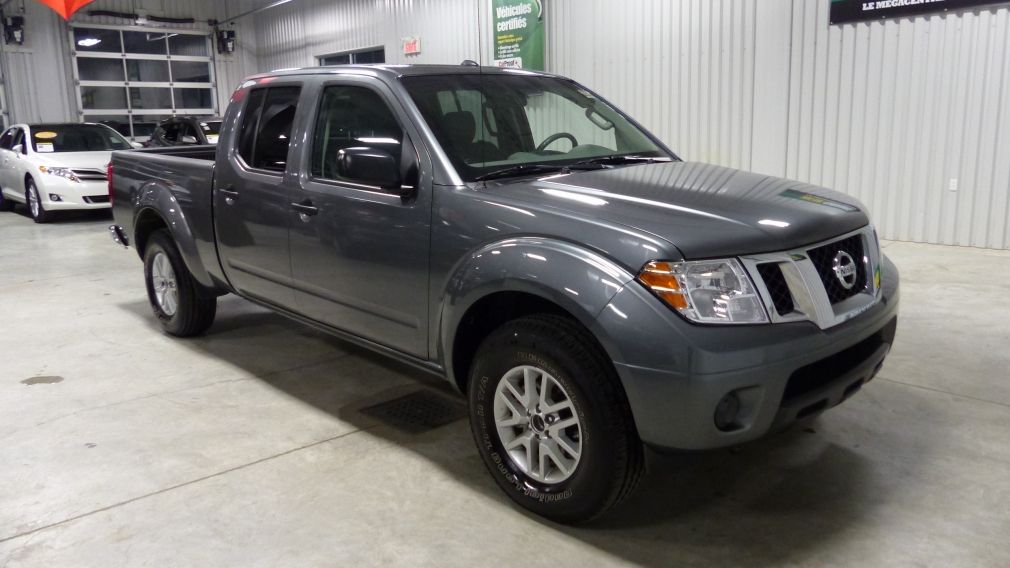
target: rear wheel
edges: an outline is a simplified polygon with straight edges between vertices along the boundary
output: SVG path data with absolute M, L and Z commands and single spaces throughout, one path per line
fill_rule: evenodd
M 484 340 L 475 357 L 469 384 L 471 428 L 484 462 L 500 487 L 518 504 L 535 513 L 559 522 L 574 523 L 592 520 L 620 502 L 634 490 L 644 470 L 643 447 L 637 435 L 627 400 L 609 361 L 591 335 L 575 321 L 552 315 L 535 315 L 508 322 Z
M 207 293 L 196 281 L 186 266 L 172 238 L 163 228 L 151 234 L 144 254 L 145 276 L 149 300 L 153 311 L 163 328 L 170 334 L 181 337 L 186 337 L 200 334 L 207 330 L 213 322 L 216 312 L 216 297 Z
M 34 181 L 30 177 L 26 182 L 26 201 L 32 219 L 37 223 L 46 223 L 52 220 L 53 213 L 46 211 L 42 202 L 41 196 Z

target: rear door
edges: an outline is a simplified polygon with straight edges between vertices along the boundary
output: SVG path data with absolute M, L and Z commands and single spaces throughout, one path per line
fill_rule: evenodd
M 288 309 L 296 307 L 292 290 L 288 234 L 292 203 L 298 192 L 296 168 L 289 165 L 289 153 L 293 154 L 291 141 L 294 126 L 299 117 L 300 83 L 277 81 L 269 86 L 250 90 L 237 117 L 236 126 L 225 159 L 218 159 L 214 195 L 214 212 L 219 251 L 224 271 L 231 285 L 242 294 Z
M 302 176 L 298 202 L 302 207 L 292 216 L 291 259 L 299 310 L 315 319 L 373 341 L 419 357 L 427 357 L 428 282 L 431 206 L 430 164 L 420 145 L 415 147 L 410 141 L 421 139 L 395 97 L 378 79 L 365 77 L 351 77 L 325 82 L 312 106 L 307 147 L 302 156 Z M 376 149 L 397 158 L 404 183 L 415 187 L 406 197 L 342 176 L 336 163 L 340 151 L 349 147 Z

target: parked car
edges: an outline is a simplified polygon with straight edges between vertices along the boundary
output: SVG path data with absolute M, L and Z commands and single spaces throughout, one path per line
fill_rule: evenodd
M 285 71 L 251 77 L 233 96 L 217 147 L 169 148 L 113 154 L 114 240 L 135 246 L 142 259 L 152 311 L 167 332 L 181 337 L 203 333 L 214 320 L 217 296 L 231 293 L 452 381 L 469 399 L 470 425 L 480 455 L 500 488 L 524 508 L 562 523 L 595 518 L 631 493 L 643 470 L 643 446 L 696 451 L 748 442 L 804 417 L 815 415 L 850 397 L 879 372 L 895 335 L 899 271 L 884 257 L 865 208 L 850 196 L 805 184 L 718 166 L 682 161 L 659 140 L 598 95 L 569 79 L 536 73 L 464 66 L 351 66 Z
M 26 204 L 33 219 L 39 224 L 51 220 L 54 212 L 63 210 L 106 209 L 110 208 L 106 172 L 112 151 L 130 149 L 134 146 L 116 131 L 104 125 L 87 123 L 70 123 L 66 124 L 17 124 L 6 130 L 0 138 L 0 210 L 11 211 L 17 202 Z
M 147 142 L 146 147 L 158 147 L 196 145 L 212 145 L 217 143 L 222 123 L 220 118 L 210 117 L 180 116 L 171 118 L 160 123 L 156 128 Z

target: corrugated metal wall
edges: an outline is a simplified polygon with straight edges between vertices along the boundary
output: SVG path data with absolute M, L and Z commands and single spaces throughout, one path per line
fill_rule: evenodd
M 869 206 L 884 238 L 996 248 L 1010 248 L 1008 196 L 1010 189 L 1010 9 L 1002 7 L 971 12 L 836 26 L 828 26 L 829 0 L 633 0 L 620 3 L 608 0 L 551 0 L 549 9 L 549 69 L 588 84 L 630 112 L 685 158 L 751 169 L 831 187 L 858 197 Z
M 7 122 L 51 121 L 79 120 L 72 78 L 68 25 L 51 10 L 37 2 L 16 0 L 3 7 L 7 15 L 22 14 L 25 18 L 25 46 L 2 46 L 5 90 L 8 114 Z M 169 27 L 208 30 L 207 19 L 221 19 L 247 11 L 252 3 L 248 0 L 98 0 L 76 14 L 71 22 L 85 24 L 127 25 L 132 23 L 118 18 L 86 16 L 87 10 L 105 10 L 130 13 L 144 12 L 150 15 L 198 19 L 198 23 L 190 25 L 166 25 Z M 242 78 L 257 71 L 255 35 L 250 18 L 239 22 L 236 27 L 241 40 L 235 54 L 228 56 L 215 55 L 215 70 L 220 108 L 224 108 L 232 90 Z
M 885 238 L 995 248 L 1010 248 L 1008 196 L 1010 185 L 1010 11 L 1006 6 L 972 12 L 828 27 L 828 1 L 795 1 L 792 7 L 793 28 L 788 122 L 789 127 L 786 175 L 842 190 L 860 198 L 871 208 Z
M 319 56 L 341 52 L 381 46 L 385 47 L 387 63 L 458 63 L 465 59 L 480 59 L 480 48 L 478 18 L 479 2 L 475 0 L 298 0 L 255 16 L 256 35 L 260 44 L 259 61 L 262 70 L 316 65 Z M 409 36 L 420 37 L 422 50 L 419 55 L 403 56 L 401 39 Z

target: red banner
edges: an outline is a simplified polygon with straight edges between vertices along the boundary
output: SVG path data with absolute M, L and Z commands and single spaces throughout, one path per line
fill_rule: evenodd
M 51 8 L 67 21 L 76 11 L 95 0 L 38 0 L 41 2 Z

